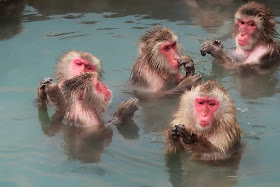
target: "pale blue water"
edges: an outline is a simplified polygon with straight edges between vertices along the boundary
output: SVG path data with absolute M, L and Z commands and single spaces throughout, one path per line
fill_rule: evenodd
M 242 2 L 233 3 L 229 0 L 226 6 L 219 5 L 211 6 L 208 1 L 197 1 L 202 9 L 191 8 L 187 1 L 157 0 L 152 1 L 144 0 L 135 1 L 131 0 L 80 1 L 76 0 L 47 1 L 32 0 L 28 1 L 18 1 L 18 10 L 9 17 L 2 17 L 0 21 L 0 54 L 1 58 L 0 79 L 0 186 L 86 186 L 137 186 L 141 187 L 156 186 L 166 187 L 173 186 L 280 186 L 280 129 L 279 125 L 280 97 L 280 70 L 269 76 L 251 76 L 241 79 L 235 73 L 225 71 L 217 65 L 213 64 L 211 56 L 201 57 L 199 50 L 201 43 L 206 39 L 221 39 L 227 49 L 234 47 L 230 32 L 233 13 Z M 113 101 L 106 114 L 107 119 L 115 111 L 120 102 L 131 97 L 122 86 L 129 79 L 130 69 L 136 57 L 138 37 L 153 25 L 160 25 L 171 28 L 177 35 L 187 54 L 195 60 L 196 72 L 202 74 L 205 80 L 212 79 L 219 81 L 233 97 L 238 111 L 238 121 L 247 136 L 243 136 L 242 142 L 246 144 L 240 162 L 230 167 L 218 167 L 191 161 L 184 154 L 181 164 L 178 158 L 166 158 L 165 153 L 166 146 L 161 131 L 167 127 L 177 106 L 178 100 L 164 100 L 147 103 L 142 103 L 134 118 L 134 127 L 121 134 L 113 127 L 112 142 L 104 146 L 82 145 L 77 147 L 86 150 L 81 157 L 82 151 L 71 151 L 72 146 L 63 132 L 51 137 L 47 136 L 41 128 L 35 103 L 36 89 L 40 80 L 46 77 L 54 76 L 54 65 L 62 53 L 71 49 L 75 49 L 89 52 L 101 59 L 104 70 L 104 82 L 113 90 Z M 278 1 L 271 0 L 267 2 L 276 15 L 276 19 L 280 21 L 280 7 Z

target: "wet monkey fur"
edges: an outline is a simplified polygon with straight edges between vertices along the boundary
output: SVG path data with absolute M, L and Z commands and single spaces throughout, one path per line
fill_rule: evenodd
M 205 56 L 207 52 L 212 55 L 217 63 L 222 64 L 224 67 L 232 69 L 248 70 L 252 69 L 260 72 L 263 70 L 271 69 L 279 64 L 280 53 L 280 49 L 279 42 L 274 39 L 278 37 L 278 34 L 276 28 L 276 21 L 272 12 L 266 5 L 260 3 L 254 2 L 248 2 L 240 7 L 236 12 L 234 16 L 233 28 L 232 35 L 236 42 L 236 50 L 232 53 L 228 53 L 224 51 L 223 46 L 219 40 L 213 41 L 207 41 L 203 43 L 200 50 L 202 55 Z
M 236 151 L 240 145 L 240 140 L 242 132 L 236 119 L 236 110 L 233 102 L 230 96 L 220 84 L 214 81 L 207 81 L 188 91 L 186 91 L 181 97 L 178 109 L 174 116 L 174 120 L 171 122 L 171 126 L 167 128 L 164 132 L 169 152 L 176 152 L 185 150 L 192 153 L 192 159 L 201 160 L 224 160 L 230 158 Z
M 40 109 L 47 110 L 47 103 L 52 102 L 56 108 L 54 117 L 62 121 L 67 124 L 77 126 L 104 126 L 103 115 L 106 110 L 108 105 L 111 101 L 112 94 L 110 89 L 99 80 L 102 73 L 101 65 L 99 59 L 91 54 L 79 51 L 74 50 L 64 53 L 57 63 L 56 70 L 56 83 L 50 78 L 46 78 L 41 81 L 37 90 L 37 101 Z M 119 107 L 110 123 L 116 125 L 121 124 L 134 115 L 134 113 L 138 108 L 137 99 L 133 98 L 119 105 Z
M 144 93 L 148 93 L 157 95 L 162 96 L 167 96 L 177 94 L 182 94 L 185 90 L 189 90 L 193 86 L 198 84 L 202 79 L 201 75 L 194 74 L 194 65 L 192 59 L 188 56 L 183 56 L 183 49 L 179 43 L 178 38 L 170 29 L 162 27 L 155 27 L 144 33 L 141 37 L 138 45 L 139 49 L 138 53 L 138 57 L 133 66 L 131 73 L 131 83 L 134 91 L 138 91 Z M 167 87 L 169 83 L 176 84 L 174 88 L 168 90 Z M 186 75 L 181 72 L 180 66 L 185 67 Z

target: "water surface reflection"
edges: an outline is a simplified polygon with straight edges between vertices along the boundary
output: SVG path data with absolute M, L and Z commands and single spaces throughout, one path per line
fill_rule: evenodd
M 279 150 L 276 145 L 280 140 L 279 116 L 280 94 L 279 69 L 272 74 L 262 75 L 247 74 L 241 75 L 231 71 L 227 71 L 213 61 L 211 57 L 201 57 L 199 50 L 202 41 L 209 39 L 221 39 L 224 43 L 225 48 L 233 48 L 234 44 L 230 31 L 234 10 L 244 1 L 229 1 L 229 6 L 206 0 L 196 0 L 197 8 L 187 0 L 102 0 L 61 0 L 57 1 L 39 0 L 14 0 L 17 4 L 16 9 L 0 9 L 0 52 L 2 61 L 0 71 L 0 117 L 2 129 L 0 133 L 0 163 L 3 171 L 0 175 L 0 186 L 107 186 L 168 186 L 279 186 Z M 110 116 L 116 110 L 120 102 L 127 100 L 130 95 L 125 93 L 123 86 L 130 76 L 130 69 L 137 55 L 137 43 L 140 35 L 153 25 L 160 25 L 171 28 L 177 35 L 187 54 L 193 58 L 196 66 L 196 72 L 202 74 L 205 80 L 212 79 L 221 83 L 232 96 L 237 109 L 239 125 L 247 135 L 241 141 L 247 144 L 239 161 L 234 166 L 219 167 L 189 160 L 189 156 L 184 153 L 168 157 L 165 153 L 166 146 L 161 131 L 169 125 L 178 104 L 178 98 L 165 100 L 140 101 L 140 108 L 127 129 L 112 128 L 102 136 L 83 130 L 61 125 L 51 126 L 48 116 L 39 114 L 33 103 L 36 96 L 36 87 L 39 81 L 54 74 L 55 62 L 62 52 L 72 49 L 88 51 L 100 57 L 105 72 L 104 81 L 113 91 L 113 101 L 108 110 Z M 277 20 L 280 21 L 280 5 L 277 0 L 263 1 L 274 11 Z

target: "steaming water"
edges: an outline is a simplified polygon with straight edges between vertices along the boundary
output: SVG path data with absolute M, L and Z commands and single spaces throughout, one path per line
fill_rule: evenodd
M 279 70 L 268 76 L 259 76 L 251 75 L 241 78 L 233 72 L 227 71 L 214 63 L 209 55 L 202 57 L 199 51 L 201 43 L 207 39 L 221 39 L 225 47 L 229 49 L 234 48 L 234 42 L 231 38 L 230 32 L 233 13 L 242 2 L 221 1 L 221 4 L 209 5 L 209 1 L 198 1 L 198 9 L 192 1 L 150 0 L 133 1 L 129 0 L 81 1 L 75 0 L 47 1 L 32 0 L 28 1 L 17 1 L 17 10 L 10 15 L 0 19 L 0 54 L 1 58 L 0 79 L 0 166 L 0 186 L 109 186 L 137 186 L 141 187 L 160 186 L 280 186 L 280 163 L 279 154 L 280 130 L 279 123 L 280 95 Z M 169 156 L 165 154 L 166 146 L 161 131 L 168 126 L 177 107 L 178 99 L 162 100 L 142 103 L 128 129 L 120 131 L 113 126 L 113 139 L 97 140 L 85 144 L 77 138 L 62 132 L 52 133 L 45 130 L 39 119 L 37 108 L 34 101 L 36 97 L 36 89 L 41 79 L 54 75 L 54 68 L 56 61 L 64 51 L 75 49 L 89 52 L 101 59 L 104 70 L 104 82 L 113 90 L 113 100 L 104 118 L 109 119 L 121 101 L 131 98 L 124 86 L 130 75 L 130 69 L 136 57 L 138 37 L 154 24 L 171 28 L 177 35 L 187 54 L 194 59 L 197 73 L 201 73 L 205 80 L 212 79 L 221 83 L 233 97 L 238 113 L 238 121 L 245 134 L 242 141 L 246 145 L 239 163 L 225 167 L 219 167 L 189 160 L 188 156 L 184 154 Z M 277 1 L 271 0 L 267 2 L 276 15 L 276 19 L 280 21 L 280 7 Z M 49 114 L 53 114 L 54 108 L 50 108 Z

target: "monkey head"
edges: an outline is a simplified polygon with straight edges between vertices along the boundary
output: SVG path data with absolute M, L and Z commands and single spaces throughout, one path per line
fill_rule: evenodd
M 271 41 L 274 37 L 278 35 L 275 27 L 276 23 L 274 16 L 271 10 L 266 6 L 260 3 L 253 2 L 249 2 L 240 7 L 236 12 L 234 16 L 233 30 L 233 34 L 232 34 L 236 41 L 236 45 L 245 51 L 248 51 L 254 48 L 255 44 L 260 43 L 266 44 Z
M 161 27 L 157 27 L 152 29 L 140 37 L 139 49 L 140 47 L 139 53 L 150 66 L 151 69 L 157 72 L 162 73 L 175 74 L 180 71 L 180 67 L 177 61 L 183 53 L 183 49 L 178 42 L 178 38 L 170 29 Z
M 61 82 L 61 90 L 65 98 L 67 98 L 68 106 L 67 105 L 68 111 L 76 110 L 80 105 L 81 109 L 77 111 L 94 111 L 94 113 L 101 122 L 103 114 L 111 100 L 112 94 L 111 90 L 104 84 L 98 80 L 98 74 L 95 72 L 91 72 L 89 73 L 83 73 L 65 81 Z M 72 113 L 74 112 L 69 112 Z
M 182 119 L 177 123 L 185 124 L 189 124 L 191 129 L 195 133 L 203 133 L 212 132 L 217 129 L 227 125 L 226 120 L 231 120 L 236 121 L 235 116 L 236 111 L 232 100 L 230 96 L 222 86 L 218 83 L 214 81 L 207 81 L 189 91 L 185 92 L 183 96 L 182 94 L 180 105 L 179 103 L 179 112 L 175 115 L 178 119 Z
M 96 57 L 89 53 L 79 51 L 75 50 L 71 50 L 63 54 L 61 58 L 58 61 L 56 68 L 56 77 L 58 82 L 69 79 L 78 75 L 82 73 L 92 72 L 96 72 L 98 74 L 98 78 L 102 76 L 102 70 L 100 62 L 100 60 Z

